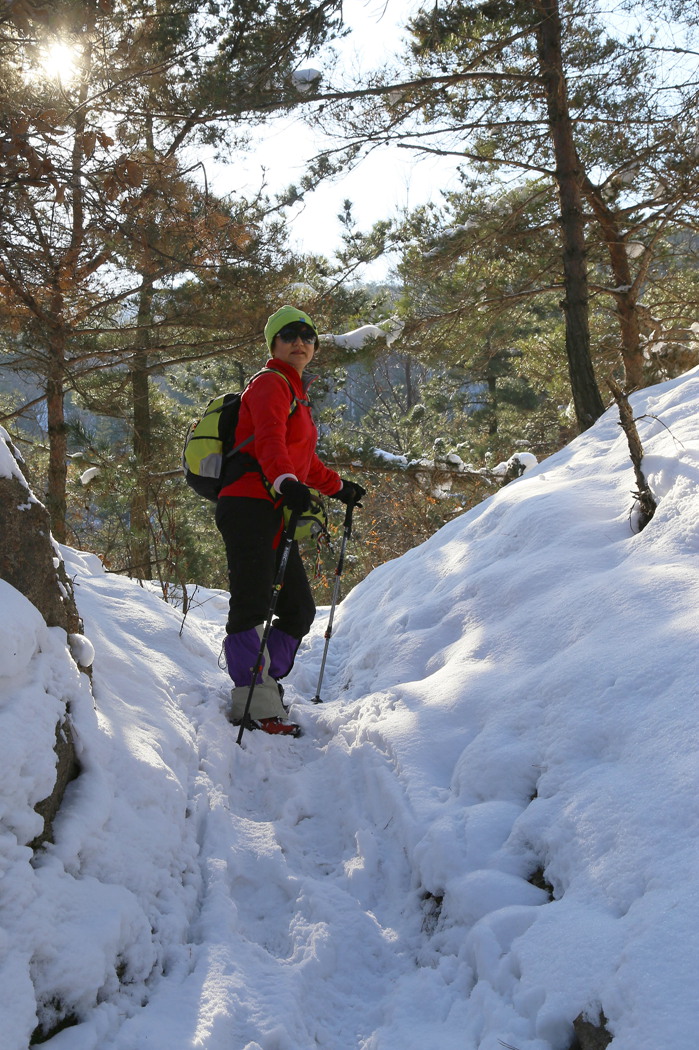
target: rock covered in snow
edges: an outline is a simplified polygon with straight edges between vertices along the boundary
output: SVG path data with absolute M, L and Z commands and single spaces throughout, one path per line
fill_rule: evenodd
M 52 538 L 48 512 L 32 493 L 20 467 L 15 448 L 3 430 L 0 434 L 0 576 L 3 623 L 0 632 L 0 652 L 4 650 L 4 675 L 9 675 L 12 681 L 28 672 L 29 663 L 37 652 L 45 648 L 48 628 L 56 628 L 61 641 L 56 641 L 70 663 L 66 634 L 80 632 L 80 621 L 72 590 L 62 557 Z M 45 752 L 34 756 L 37 766 L 47 762 L 53 776 L 43 778 L 40 796 L 30 799 L 32 807 L 36 802 L 40 826 L 22 843 L 37 846 L 50 837 L 52 822 L 59 808 L 66 785 L 75 772 L 75 752 L 71 729 L 66 717 L 66 698 L 58 695 L 57 704 L 46 708 L 51 726 L 48 738 L 44 737 Z M 23 717 L 32 718 L 28 708 Z
M 70 632 L 79 630 L 79 618 L 71 593 L 71 586 L 60 558 L 55 564 L 56 552 L 51 535 L 49 516 L 45 507 L 33 494 L 15 456 L 16 452 L 5 431 L 0 431 L 0 579 L 4 579 L 24 595 L 40 612 L 49 626 L 59 626 Z
M 17 478 L 24 486 L 28 488 L 26 481 L 21 469 L 21 464 L 23 461 L 18 449 L 14 445 L 7 431 L 0 425 L 0 478 Z

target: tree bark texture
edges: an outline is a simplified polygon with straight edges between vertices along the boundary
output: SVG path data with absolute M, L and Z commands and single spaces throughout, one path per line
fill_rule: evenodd
M 65 370 L 65 346 L 62 332 L 56 332 L 49 347 L 49 358 L 46 385 L 49 455 L 46 503 L 50 518 L 51 531 L 58 542 L 65 543 L 67 539 L 66 517 L 67 511 L 66 486 L 67 482 L 67 437 L 64 396 Z
M 603 414 L 604 406 L 594 374 L 590 349 L 589 314 L 589 299 L 581 176 L 569 110 L 561 44 L 561 25 L 558 0 L 538 0 L 536 5 L 541 17 L 537 30 L 538 55 L 546 97 L 549 127 L 555 156 L 556 174 L 561 211 L 560 226 L 563 245 L 563 263 L 565 290 L 563 306 L 565 316 L 566 348 L 572 393 L 578 424 L 581 430 L 587 429 Z
M 625 374 L 625 390 L 631 391 L 641 388 L 643 384 L 643 352 L 641 344 L 641 321 L 639 316 L 637 283 L 632 276 L 626 244 L 620 231 L 618 219 L 601 198 L 599 190 L 585 177 L 584 184 L 585 195 L 599 224 L 608 251 L 611 270 L 615 288 L 613 293 L 616 311 L 620 327 L 621 353 Z
M 133 447 L 136 470 L 135 484 L 130 507 L 131 556 L 132 575 L 142 579 L 152 579 L 150 546 L 150 517 L 149 510 L 150 488 L 150 476 L 152 465 L 152 426 L 150 406 L 150 384 L 148 366 L 148 332 L 151 321 L 153 293 L 151 287 L 146 285 L 141 290 L 138 314 L 137 348 L 131 367 L 132 412 L 133 416 Z
M 146 352 L 138 353 L 131 367 L 131 383 L 133 406 L 133 445 L 136 470 L 130 505 L 130 524 L 131 574 L 142 579 L 152 579 L 150 548 L 149 507 L 149 467 L 151 459 L 151 427 L 148 372 Z
M 65 306 L 62 289 L 74 283 L 81 250 L 84 240 L 84 208 L 82 178 L 82 164 L 84 159 L 82 141 L 85 128 L 85 112 L 79 106 L 76 111 L 72 151 L 70 196 L 72 211 L 71 231 L 69 244 L 55 263 L 50 315 L 45 319 L 49 360 L 46 380 L 49 456 L 46 499 L 53 535 L 61 543 L 67 542 L 67 500 L 66 496 L 67 476 L 67 434 L 65 414 L 65 396 L 68 335 L 64 310 Z M 86 99 L 87 85 L 83 82 L 80 92 L 81 102 Z

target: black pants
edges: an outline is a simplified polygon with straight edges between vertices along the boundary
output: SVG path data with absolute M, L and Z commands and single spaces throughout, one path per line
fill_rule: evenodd
M 245 631 L 266 621 L 271 601 L 274 581 L 281 552 L 281 542 L 275 551 L 273 544 L 282 523 L 282 510 L 266 499 L 228 496 L 219 498 L 216 510 L 216 523 L 225 543 L 228 566 L 230 601 L 226 633 Z M 275 626 L 300 641 L 309 631 L 315 617 L 315 605 L 297 542 L 291 548 L 281 589 L 276 604 Z

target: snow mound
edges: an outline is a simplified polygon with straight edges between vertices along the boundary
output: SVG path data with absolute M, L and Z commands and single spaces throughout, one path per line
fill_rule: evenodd
M 39 639 L 45 627 L 44 619 L 34 605 L 23 595 L 5 581 L 0 578 L 0 606 L 2 613 L 0 620 L 0 651 L 2 658 L 0 665 L 0 678 L 13 678 L 26 669 L 39 644 Z

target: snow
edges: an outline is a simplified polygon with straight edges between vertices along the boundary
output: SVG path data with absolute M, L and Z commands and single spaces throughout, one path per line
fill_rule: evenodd
M 94 648 L 89 639 L 78 633 L 68 634 L 68 643 L 73 658 L 80 668 L 90 668 L 93 664 L 95 655 Z
M 0 425 L 0 477 L 10 478 L 15 477 L 26 486 L 26 482 L 14 454 L 10 450 L 11 440 L 7 431 Z
M 247 733 L 240 748 L 222 713 L 229 683 L 217 664 L 227 595 L 201 589 L 186 619 L 151 588 L 105 572 L 96 557 L 62 547 L 93 655 L 93 690 L 70 657 L 64 631 L 47 628 L 34 608 L 6 584 L 0 586 L 0 799 L 0 1002 L 4 1050 L 26 1050 L 33 1027 L 69 1016 L 74 1022 L 43 1044 L 51 1050 L 433 1050 L 568 1050 L 574 1017 L 605 1015 L 615 1050 L 695 1050 L 699 1025 L 696 973 L 699 945 L 698 749 L 699 585 L 699 370 L 633 396 L 649 483 L 660 505 L 643 533 L 633 532 L 631 463 L 614 408 L 586 433 L 401 558 L 377 569 L 338 606 L 319 706 L 312 704 L 324 642 L 321 610 L 286 689 L 306 735 L 294 741 Z M 32 808 L 51 788 L 50 751 L 56 719 L 68 700 L 83 772 L 70 786 L 55 826 L 55 843 L 33 857 L 26 845 L 40 824 Z M 362 543 L 359 514 L 352 543 Z
M 633 241 L 627 241 L 625 246 L 628 257 L 632 259 L 640 258 L 646 250 L 646 246 L 643 242 Z
M 305 93 L 317 89 L 318 83 L 322 78 L 322 71 L 311 68 L 297 70 L 293 73 L 291 78 L 292 82 L 298 91 Z
M 516 476 L 523 474 L 530 470 L 538 464 L 538 460 L 536 456 L 531 453 L 523 452 L 517 452 L 508 460 L 500 463 L 491 469 L 491 473 L 496 476 L 505 476 L 509 471 L 514 471 Z
M 0 606 L 2 613 L 0 620 L 0 651 L 2 655 L 3 676 L 13 677 L 26 668 L 38 645 L 38 638 L 44 624 L 43 618 L 33 604 L 14 588 L 4 580 L 0 579 Z
M 374 448 L 373 453 L 374 457 L 388 464 L 391 464 L 400 469 L 408 466 L 408 460 L 405 456 L 394 454 L 382 449 Z
M 366 324 L 346 333 L 338 334 L 321 334 L 321 341 L 330 342 L 337 346 L 345 349 L 360 350 L 370 341 L 376 339 L 383 339 L 389 347 L 400 338 L 404 328 L 404 324 L 399 318 L 391 317 L 382 321 L 378 324 Z
M 331 342 L 335 345 L 344 348 L 357 350 L 362 349 L 369 340 L 376 339 L 384 336 L 385 334 L 379 326 L 372 324 L 366 324 L 349 332 L 341 334 L 326 334 L 320 338 Z
M 79 479 L 80 483 L 85 486 L 96 477 L 100 475 L 101 471 L 99 467 L 90 467 L 82 473 Z

